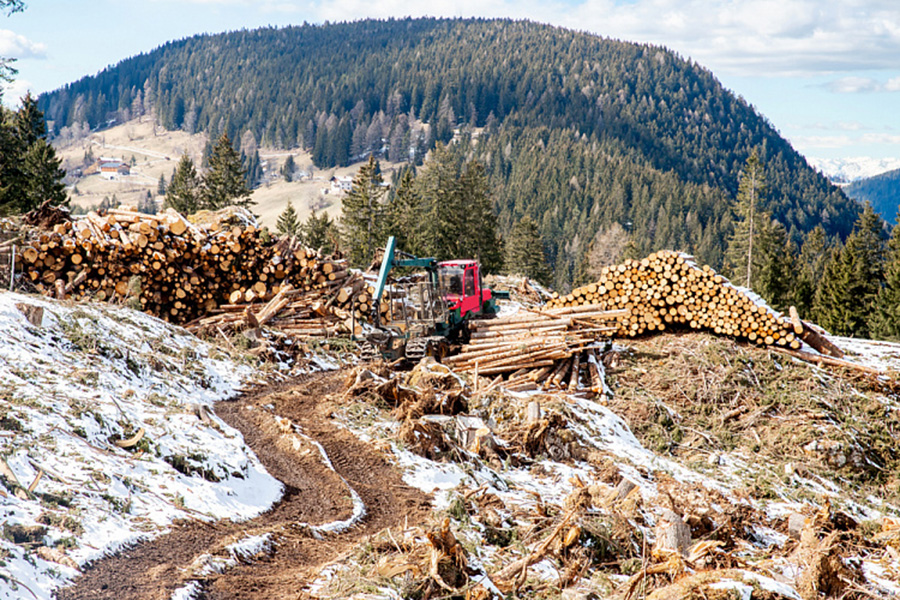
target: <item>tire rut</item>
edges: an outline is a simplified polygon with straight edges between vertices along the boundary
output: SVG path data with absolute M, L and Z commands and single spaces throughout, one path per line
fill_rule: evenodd
M 404 484 L 400 476 L 378 451 L 327 420 L 334 406 L 330 398 L 343 390 L 343 373 L 330 372 L 260 390 L 216 405 L 216 415 L 241 432 L 268 471 L 285 485 L 285 496 L 267 512 L 253 519 L 238 523 L 224 520 L 215 522 L 183 521 L 175 524 L 170 532 L 149 541 L 143 542 L 90 565 L 72 586 L 56 591 L 58 600 L 169 600 L 174 591 L 192 581 L 198 581 L 202 589 L 201 597 L 218 600 L 237 598 L 276 600 L 306 597 L 304 589 L 323 565 L 330 562 L 371 534 L 397 524 L 423 522 L 430 513 L 428 496 Z M 243 561 L 221 573 L 209 573 L 199 577 L 191 568 L 201 555 L 221 553 L 225 546 L 246 536 L 270 533 L 274 544 L 271 553 L 252 561 Z M 356 491 L 367 509 L 364 517 L 344 532 L 316 539 L 309 528 L 348 519 L 354 511 L 347 485 Z M 335 469 L 329 469 L 307 437 L 321 444 Z

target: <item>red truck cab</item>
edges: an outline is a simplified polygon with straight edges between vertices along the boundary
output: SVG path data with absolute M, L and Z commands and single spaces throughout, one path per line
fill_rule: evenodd
M 490 301 L 492 296 L 490 289 L 483 287 L 482 283 L 479 263 L 474 260 L 452 260 L 438 263 L 438 276 L 445 300 L 450 310 L 459 309 L 461 319 L 469 315 L 477 315 L 481 314 L 484 303 Z

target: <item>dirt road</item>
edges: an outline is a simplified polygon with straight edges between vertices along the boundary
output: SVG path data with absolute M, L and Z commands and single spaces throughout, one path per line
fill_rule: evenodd
M 316 374 L 302 381 L 247 394 L 234 401 L 219 403 L 216 412 L 222 419 L 240 431 L 271 474 L 283 482 L 286 489 L 283 499 L 265 514 L 243 523 L 186 521 L 179 524 L 170 533 L 95 563 L 72 586 L 58 591 L 59 600 L 91 599 L 140 600 L 169 600 L 174 591 L 195 580 L 202 590 L 200 597 L 214 599 L 235 598 L 277 600 L 307 597 L 304 588 L 320 568 L 361 541 L 364 537 L 408 520 L 410 524 L 425 520 L 430 511 L 427 496 L 403 483 L 400 477 L 375 449 L 330 423 L 328 417 L 334 405 L 332 398 L 343 390 L 343 373 Z M 204 555 L 222 555 L 224 548 L 247 535 L 271 534 L 275 546 L 270 554 L 251 561 L 243 561 L 224 572 L 201 574 Z M 343 532 L 318 534 L 314 528 L 349 520 L 354 523 Z M 354 503 L 351 490 L 355 490 L 366 511 L 359 521 L 359 502 Z M 323 450 L 335 470 L 331 470 L 323 459 Z

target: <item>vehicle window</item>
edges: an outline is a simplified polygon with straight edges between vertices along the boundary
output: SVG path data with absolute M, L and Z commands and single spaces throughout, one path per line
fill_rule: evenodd
M 463 289 L 463 270 L 459 268 L 446 268 L 439 271 L 440 282 L 441 286 L 445 293 L 457 295 L 462 295 Z
M 465 296 L 471 296 L 475 295 L 475 276 L 474 269 L 469 268 L 465 272 Z

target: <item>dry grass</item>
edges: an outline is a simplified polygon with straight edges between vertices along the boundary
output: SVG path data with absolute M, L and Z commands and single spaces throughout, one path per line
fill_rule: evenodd
M 105 198 L 114 196 L 121 204 L 134 205 L 149 192 L 155 195 L 160 174 L 168 181 L 181 156 L 187 152 L 196 165 L 200 165 L 207 139 L 204 133 L 191 134 L 181 131 L 154 131 L 150 121 L 146 119 L 138 119 L 95 133 L 85 139 L 57 149 L 67 170 L 81 165 L 89 148 L 95 158 L 104 157 L 117 158 L 129 163 L 134 156 L 135 162 L 131 175 L 119 181 L 107 181 L 96 175 L 81 178 L 76 184 L 79 194 L 69 194 L 72 205 L 87 208 L 98 205 Z M 288 183 L 279 177 L 253 191 L 253 212 L 259 216 L 262 225 L 274 229 L 278 217 L 290 199 L 301 220 L 305 220 L 312 210 L 327 212 L 333 218 L 339 216 L 342 196 L 330 190 L 330 177 L 353 176 L 357 170 L 357 165 L 322 170 L 313 169 L 313 177 Z M 312 168 L 310 153 L 297 149 L 289 151 L 260 147 L 260 158 L 268 162 L 267 171 L 278 173 L 289 153 L 293 155 L 295 163 L 300 170 L 307 171 Z M 400 165 L 383 161 L 382 167 L 386 180 L 390 180 L 390 172 Z
M 900 411 L 893 398 L 865 382 L 816 369 L 771 352 L 703 334 L 663 335 L 632 343 L 634 351 L 623 356 L 620 364 L 610 369 L 610 379 L 615 395 L 609 406 L 625 418 L 636 435 L 651 450 L 689 460 L 701 460 L 712 454 L 737 450 L 756 457 L 779 472 L 792 469 L 807 469 L 830 478 L 847 478 L 865 490 L 885 498 L 900 498 L 900 485 L 894 474 L 900 464 L 900 454 L 895 444 L 895 432 L 900 431 Z

